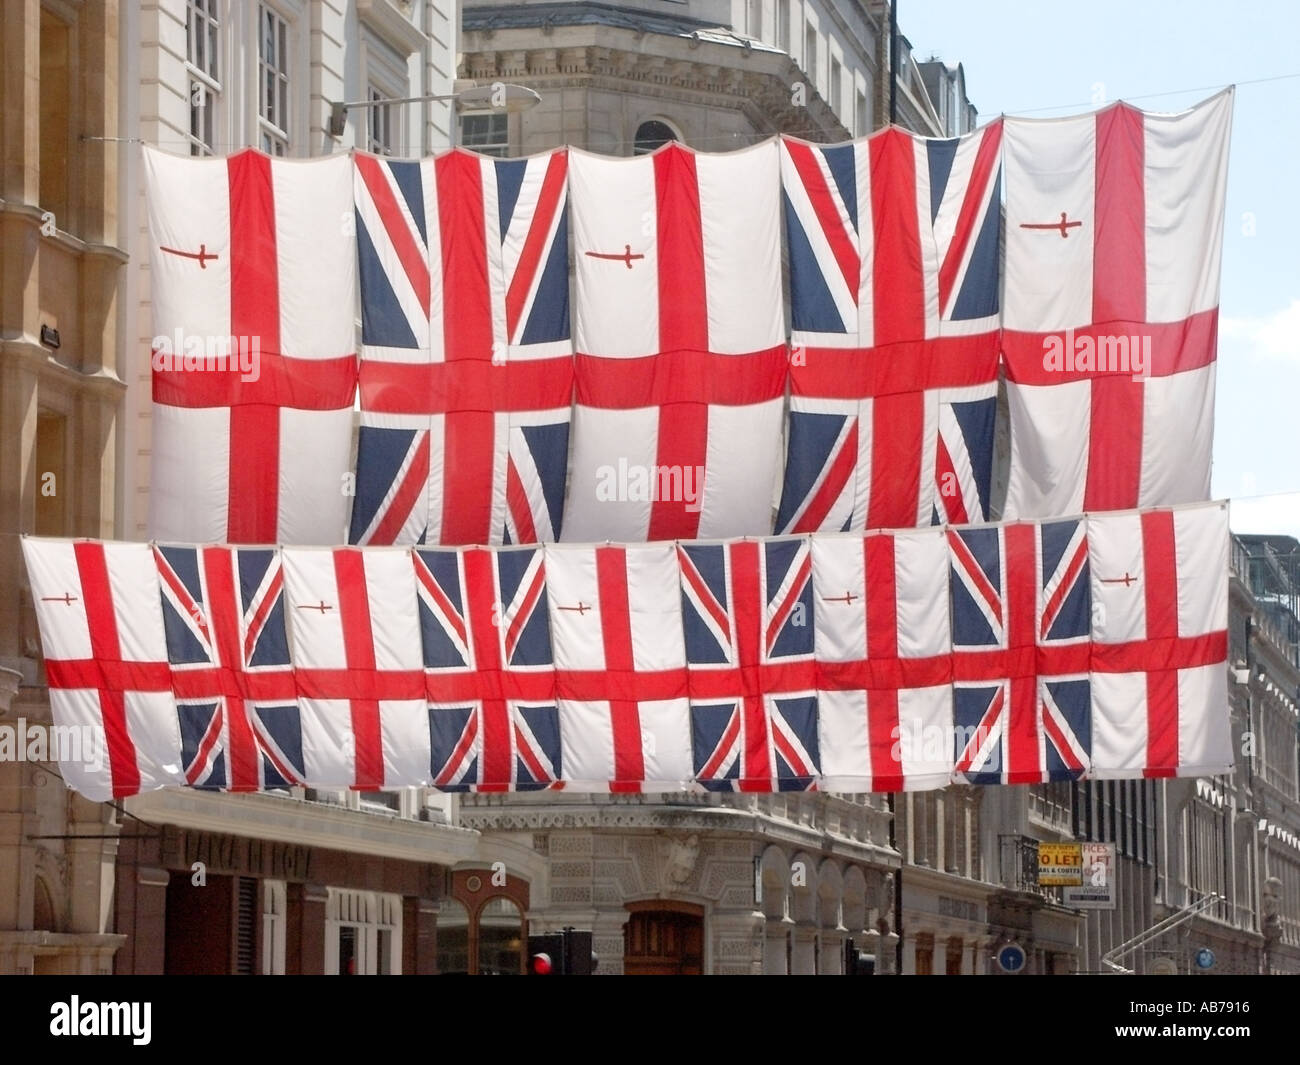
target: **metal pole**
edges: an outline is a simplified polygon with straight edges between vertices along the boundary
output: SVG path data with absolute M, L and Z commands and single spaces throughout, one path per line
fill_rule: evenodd
M 897 70 L 899 58 L 898 48 L 897 9 L 897 0 L 890 0 L 890 50 L 889 121 L 891 125 L 897 124 L 897 84 L 898 74 Z

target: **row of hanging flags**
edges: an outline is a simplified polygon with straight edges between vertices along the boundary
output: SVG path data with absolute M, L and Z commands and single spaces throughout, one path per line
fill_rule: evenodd
M 1047 120 L 1001 119 L 959 139 L 925 139 L 895 128 L 833 147 L 780 137 L 729 154 L 701 154 L 674 143 L 646 156 L 616 159 L 567 148 L 522 159 L 495 159 L 459 150 L 412 162 L 356 153 L 295 162 L 247 152 L 205 161 L 146 150 L 155 326 L 152 533 L 159 540 L 247 543 L 468 544 L 665 540 L 1030 519 L 1205 500 L 1209 490 L 1220 261 L 1232 90 L 1179 115 L 1149 114 L 1120 103 L 1086 116 Z M 1004 507 L 990 512 L 999 363 L 1009 395 L 1010 467 Z M 789 335 L 782 275 L 782 218 L 789 257 Z M 352 406 L 359 391 L 360 425 L 353 462 Z M 361 346 L 354 342 L 358 274 Z M 577 296 L 570 319 L 570 254 Z
M 675 143 L 631 160 L 566 149 L 515 160 L 455 151 L 412 162 L 355 153 L 295 162 L 248 152 L 206 161 L 145 150 L 154 310 L 152 535 L 161 546 L 26 540 L 55 716 L 103 739 L 103 764 L 62 766 L 73 786 L 97 798 L 161 786 L 657 790 L 682 788 L 883 790 L 1076 778 L 1215 774 L 1232 765 L 1225 704 L 1227 518 L 1208 498 L 1221 245 L 1232 90 L 1177 115 L 1148 114 L 1123 104 L 1064 120 L 1001 119 L 959 139 L 924 139 L 895 128 L 832 147 L 779 137 L 730 154 L 696 153 Z M 999 377 L 1007 389 L 1011 465 L 1000 515 L 992 498 Z
M 63 761 L 64 778 L 90 798 L 108 799 L 168 785 L 247 791 L 289 786 L 370 789 L 418 786 L 450 790 L 774 790 L 897 791 L 941 786 L 1219 774 L 1232 763 L 1225 703 L 1228 535 L 1226 505 L 1211 503 L 1038 522 L 714 541 L 496 547 L 237 547 L 26 539 L 24 547 L 43 638 L 52 710 L 61 727 L 80 732 L 82 759 Z

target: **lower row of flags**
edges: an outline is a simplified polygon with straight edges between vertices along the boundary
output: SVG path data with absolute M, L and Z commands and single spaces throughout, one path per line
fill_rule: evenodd
M 1233 764 L 1226 695 L 1228 522 L 1225 504 L 1213 503 L 1047 521 L 880 532 L 638 544 L 449 548 L 244 548 L 26 538 L 23 545 L 40 626 L 54 723 L 82 740 L 76 753 L 56 752 L 67 783 L 94 800 L 176 785 L 244 791 L 304 786 L 319 788 L 659 792 L 685 789 L 891 791 L 973 784 L 1218 774 Z

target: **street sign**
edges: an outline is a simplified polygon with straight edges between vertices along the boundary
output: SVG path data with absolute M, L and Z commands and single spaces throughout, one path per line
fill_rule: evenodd
M 1081 843 L 1040 842 L 1038 846 L 1039 886 L 1063 885 L 1076 886 L 1082 884 L 1082 858 Z
M 1064 905 L 1078 909 L 1116 909 L 1114 879 L 1116 857 L 1114 844 L 1085 842 L 1081 844 L 1081 885 L 1064 887 L 1062 900 Z
M 1208 969 L 1212 968 L 1215 962 L 1215 956 L 1213 951 L 1208 948 L 1201 948 L 1196 953 L 1194 957 L 1195 963 L 1199 969 Z
M 1004 945 L 1000 948 L 996 957 L 997 964 L 1004 972 L 1017 973 L 1023 969 L 1026 963 L 1026 953 L 1016 942 Z

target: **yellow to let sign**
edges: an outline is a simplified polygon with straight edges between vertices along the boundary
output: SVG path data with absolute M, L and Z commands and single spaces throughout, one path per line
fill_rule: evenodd
M 1040 842 L 1038 857 L 1039 873 L 1038 882 L 1040 886 L 1050 886 L 1054 885 L 1075 886 L 1082 884 L 1083 865 L 1081 843 Z

